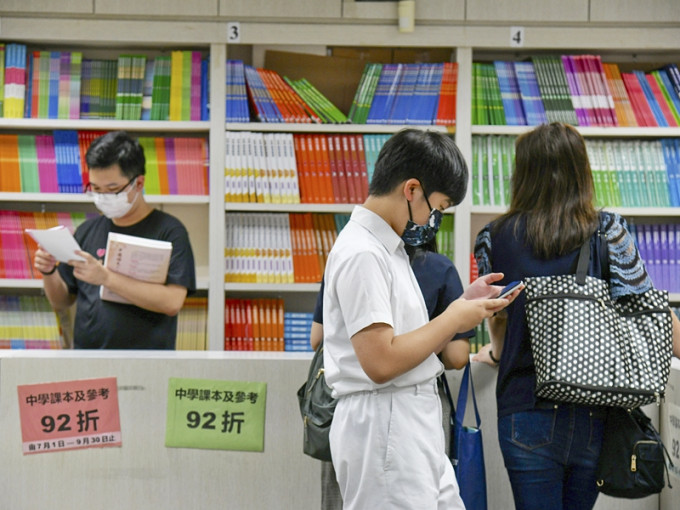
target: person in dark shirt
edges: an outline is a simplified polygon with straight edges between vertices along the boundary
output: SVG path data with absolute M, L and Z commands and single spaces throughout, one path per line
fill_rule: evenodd
M 45 293 L 55 311 L 62 311 L 77 302 L 73 337 L 74 347 L 78 349 L 174 349 L 177 329 L 177 316 L 187 295 L 195 291 L 195 264 L 187 231 L 180 221 L 167 213 L 152 208 L 144 199 L 145 161 L 143 149 L 137 141 L 124 132 L 112 132 L 95 139 L 86 153 L 89 181 L 86 190 L 103 216 L 87 220 L 77 228 L 74 236 L 82 250 L 74 252 L 85 260 L 72 260 L 67 264 L 58 264 L 54 257 L 39 246 L 34 258 L 34 267 L 43 274 Z M 172 253 L 165 283 L 150 283 L 128 277 L 110 270 L 103 265 L 109 232 L 172 242 Z M 132 303 L 124 304 L 100 299 L 100 286 L 106 287 Z

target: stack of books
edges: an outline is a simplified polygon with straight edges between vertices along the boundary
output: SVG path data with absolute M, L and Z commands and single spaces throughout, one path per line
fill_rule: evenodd
M 61 225 L 74 232 L 77 227 L 89 217 L 95 216 L 93 214 L 79 213 L 48 213 L 2 210 L 0 214 L 0 278 L 15 279 L 39 279 L 43 276 L 33 268 L 33 260 L 37 245 L 33 238 L 26 233 L 24 229 L 47 229 Z
M 310 343 L 311 328 L 313 320 L 313 313 L 297 312 L 284 312 L 284 350 L 292 352 L 310 352 L 313 350 Z
M 57 317 L 47 299 L 43 296 L 11 296 L 1 295 L 0 300 L 0 349 L 62 349 L 62 339 L 61 330 Z
M 154 120 L 209 120 L 208 59 L 195 51 L 173 51 L 170 56 L 149 57 L 137 54 L 121 54 L 114 60 L 84 59 L 80 52 L 56 51 L 41 51 L 27 52 L 24 44 L 0 43 L 0 114 L 7 118 Z
M 284 351 L 285 347 L 284 336 L 284 304 L 282 299 L 258 298 L 260 299 L 225 299 L 225 331 L 224 350 L 250 351 Z
M 84 155 L 92 141 L 104 132 L 63 130 L 55 131 L 53 135 L 0 134 L 0 192 L 65 193 L 81 193 L 88 182 L 88 171 Z M 203 138 L 181 138 L 141 137 L 139 141 L 145 151 L 146 163 L 146 194 L 208 195 L 207 167 L 208 163 L 207 144 Z
M 656 288 L 666 290 L 672 293 L 680 293 L 680 274 L 678 270 L 680 263 L 680 224 L 635 224 L 631 223 L 630 227 L 639 249 L 640 257 L 644 260 L 646 269 Z
M 245 122 L 252 121 L 274 123 L 345 123 L 348 119 L 337 107 L 306 79 L 292 80 L 272 70 L 245 65 L 241 60 L 227 60 L 226 102 L 227 122 Z
M 349 114 L 350 121 L 359 124 L 434 125 L 455 125 L 455 107 L 457 83 L 457 63 L 443 63 L 407 64 L 398 63 L 382 64 L 367 63 L 356 91 Z
M 80 100 L 82 52 L 62 52 L 36 51 L 29 54 L 28 63 L 26 97 L 26 117 L 36 118 L 67 119 L 80 119 Z
M 320 134 L 260 133 L 254 132 L 228 132 L 226 134 L 225 202 L 277 203 L 361 203 L 368 197 L 368 187 L 379 152 L 390 135 Z
M 321 280 L 327 257 L 338 233 L 347 221 L 347 215 L 340 215 L 316 213 L 232 213 L 226 217 L 225 281 L 237 283 L 315 283 Z
M 146 161 L 145 193 L 152 195 L 207 195 L 209 191 L 208 182 L 208 152 L 206 139 L 200 138 L 175 137 L 139 137 L 139 143 L 144 149 Z
M 207 342 L 207 297 L 187 297 L 183 306 L 178 315 L 176 346 L 176 350 L 206 350 Z
M 589 140 L 586 145 L 593 176 L 597 205 L 601 207 L 680 207 L 680 139 L 644 140 Z M 472 136 L 472 190 L 473 205 L 509 206 L 510 180 L 514 163 L 514 136 Z
M 647 73 L 637 70 L 623 73 L 616 63 L 604 63 L 598 55 L 563 55 L 551 57 L 534 57 L 528 61 L 517 62 L 495 61 L 491 63 L 473 63 L 473 91 L 472 114 L 473 124 L 506 125 L 534 125 L 556 121 L 582 126 L 680 126 L 680 76 L 677 65 L 669 64 Z

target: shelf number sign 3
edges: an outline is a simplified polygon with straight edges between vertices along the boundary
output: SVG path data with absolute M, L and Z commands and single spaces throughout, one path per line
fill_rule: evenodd
M 510 47 L 522 47 L 524 44 L 524 27 L 520 26 L 511 26 L 510 29 Z
M 238 22 L 227 22 L 227 43 L 240 43 L 241 34 L 240 23 Z

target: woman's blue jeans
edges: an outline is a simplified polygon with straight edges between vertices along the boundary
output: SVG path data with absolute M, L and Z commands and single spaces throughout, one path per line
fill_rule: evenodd
M 517 510 L 588 510 L 594 506 L 598 493 L 596 485 L 596 468 L 602 443 L 605 413 L 604 409 L 566 404 L 549 404 L 539 408 L 500 417 L 498 421 L 499 442 L 510 481 Z

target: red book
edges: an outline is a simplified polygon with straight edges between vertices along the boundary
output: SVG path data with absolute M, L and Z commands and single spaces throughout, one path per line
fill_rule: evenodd
M 333 145 L 333 152 L 336 164 L 336 167 L 338 175 L 338 180 L 340 192 L 340 203 L 351 203 L 348 183 L 348 179 L 346 175 L 346 170 L 345 161 L 341 139 L 341 135 L 332 135 Z
M 334 198 L 333 189 L 330 166 L 327 149 L 325 146 L 325 140 L 324 136 L 320 134 L 310 136 L 313 142 L 315 158 L 317 162 L 318 175 L 321 192 L 321 203 L 334 203 Z
M 439 101 L 435 118 L 435 125 L 450 125 L 452 126 L 456 124 L 456 106 L 457 88 L 458 64 L 451 62 L 444 62 L 443 67 L 439 96 Z
M 650 107 L 645 97 L 640 84 L 634 73 L 624 73 L 620 73 L 629 96 L 638 125 L 644 127 L 656 127 L 657 125 Z
M 359 203 L 357 189 L 358 183 L 354 175 L 354 171 L 352 163 L 352 158 L 349 141 L 349 135 L 341 135 L 342 151 L 342 157 L 344 165 L 346 182 L 347 182 L 348 196 L 348 203 L 354 204 Z
M 321 150 L 326 153 L 328 160 L 330 170 L 333 198 L 334 203 L 342 203 L 341 189 L 340 184 L 339 177 L 333 144 L 333 140 L 331 136 L 321 135 L 320 140 L 321 146 Z
M 300 201 L 302 203 L 312 203 L 311 190 L 309 178 L 309 162 L 304 141 L 301 134 L 294 134 L 293 136 L 295 152 L 295 157 L 297 164 L 298 181 L 299 185 Z
M 369 186 L 368 177 L 368 172 L 366 162 L 366 158 L 364 146 L 364 139 L 362 134 L 355 135 L 356 147 L 356 154 L 358 159 L 360 174 L 360 179 L 361 189 L 360 198 L 362 202 L 365 201 L 368 196 L 368 190 Z
M 243 306 L 244 329 L 243 338 L 243 350 L 250 351 L 254 350 L 253 323 L 252 308 L 252 304 L 251 300 L 247 299 L 242 300 Z
M 301 145 L 307 156 L 309 175 L 309 179 L 311 198 L 311 203 L 319 203 L 324 202 L 322 197 L 323 193 L 322 184 L 320 180 L 319 162 L 318 162 L 314 148 L 314 144 L 312 139 L 312 135 L 302 135 Z

